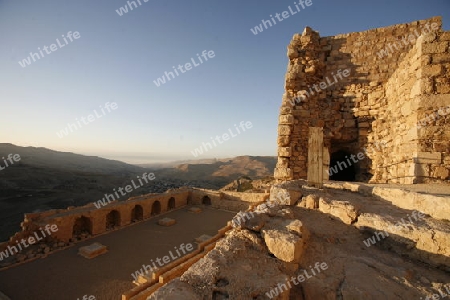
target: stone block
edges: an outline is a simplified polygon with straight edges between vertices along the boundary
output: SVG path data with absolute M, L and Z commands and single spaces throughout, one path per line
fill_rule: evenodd
M 319 199 L 319 210 L 324 213 L 330 214 L 339 219 L 344 223 L 349 225 L 356 221 L 359 214 L 359 208 L 346 201 L 337 201 L 328 199 L 323 197 Z
M 289 221 L 289 222 L 286 226 L 286 227 L 288 231 L 296 234 L 301 237 L 302 235 L 303 223 L 299 220 L 291 220 L 293 221 Z
M 88 246 L 84 246 L 79 248 L 78 254 L 86 258 L 91 259 L 96 257 L 107 252 L 107 247 L 97 242 Z
M 435 64 L 449 63 L 450 61 L 450 53 L 446 52 L 448 53 L 444 53 L 434 54 L 432 56 L 432 63 Z
M 279 120 L 279 124 L 294 124 L 294 119 L 293 115 L 280 115 Z
M 304 244 L 302 238 L 301 238 L 295 234 L 279 230 L 266 230 L 262 229 L 262 235 L 267 246 L 269 251 L 279 259 L 286 262 L 291 263 L 295 263 L 300 262 L 301 256 L 304 250 Z
M 298 51 L 292 47 L 290 46 L 289 46 L 287 51 L 287 55 L 291 60 L 298 57 L 299 55 L 298 56 Z
M 192 207 L 187 211 L 194 213 L 198 213 L 202 212 L 202 209 L 198 207 Z
M 424 66 L 422 69 L 422 76 L 425 77 L 436 76 L 441 74 L 443 70 L 443 69 L 442 65 L 431 65 L 427 66 Z
M 413 158 L 415 163 L 422 164 L 440 164 L 442 161 L 442 156 L 440 152 L 416 152 L 418 153 L 414 153 L 414 157 Z
M 437 152 L 447 152 L 450 147 L 450 141 L 441 141 L 437 142 L 433 142 L 433 147 L 432 149 Z
M 309 209 L 317 209 L 319 205 L 319 196 L 315 194 L 311 194 L 302 198 L 302 201 L 297 204 L 297 206 L 302 207 Z
M 199 237 L 195 238 L 195 242 L 199 244 L 207 241 L 213 238 L 209 235 L 204 234 Z
M 249 211 L 245 212 L 241 211 L 237 215 L 233 217 L 232 222 L 232 226 L 235 228 L 245 228 L 254 231 L 259 232 L 266 222 L 267 218 L 268 217 L 264 214 L 263 214 L 256 212 Z M 258 207 L 259 212 L 264 209 L 264 204 L 259 206 Z M 267 203 L 266 206 L 267 208 Z
M 278 128 L 278 135 L 286 135 L 286 136 L 290 135 L 292 131 L 290 126 L 288 125 L 279 125 Z
M 279 147 L 278 150 L 278 156 L 283 157 L 290 157 L 291 155 L 291 148 L 289 147 Z
M 448 170 L 447 168 L 440 166 L 442 167 L 438 167 L 434 170 L 433 175 L 434 178 L 438 178 L 442 180 L 447 180 L 450 174 L 449 168 Z
M 439 41 L 450 41 L 450 31 L 445 31 L 447 32 L 444 32 L 441 34 L 439 39 L 441 40 Z
M 177 223 L 176 222 L 174 219 L 168 218 L 162 218 L 164 219 L 160 219 L 158 222 L 159 225 L 169 227 L 167 226 L 171 226 Z
M 278 145 L 282 147 L 285 147 L 289 145 L 290 141 L 290 140 L 289 136 L 278 136 Z
M 442 53 L 446 52 L 446 51 L 448 47 L 448 42 L 446 41 L 442 42 L 425 44 L 422 45 L 422 52 L 423 54 Z
M 274 177 L 277 179 L 292 179 L 293 177 L 293 170 L 290 168 L 280 168 L 276 167 L 274 173 Z
M 436 87 L 436 92 L 440 94 L 450 94 L 450 85 L 448 84 L 437 84 Z
M 289 158 L 279 157 L 278 156 L 277 162 L 277 166 L 278 168 L 282 167 L 283 168 L 287 168 L 289 164 Z
M 302 193 L 301 188 L 292 184 L 287 183 L 285 184 L 280 184 L 272 185 L 270 192 L 270 201 L 276 202 L 277 204 L 282 205 L 293 205 L 302 197 Z
M 448 95 L 428 95 L 420 98 L 419 106 L 424 107 L 436 108 L 439 107 L 446 107 L 449 105 L 448 100 Z
M 373 103 L 377 101 L 384 96 L 384 91 L 382 90 L 377 90 L 379 91 L 375 91 L 369 94 L 368 95 L 368 100 L 370 104 L 375 104 Z

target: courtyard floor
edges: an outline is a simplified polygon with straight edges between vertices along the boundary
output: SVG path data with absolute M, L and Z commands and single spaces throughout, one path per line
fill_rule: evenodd
M 39 300 L 82 299 L 83 295 L 93 295 L 98 300 L 109 300 L 120 299 L 120 295 L 125 291 L 134 287 L 132 283 L 133 278 L 131 274 L 142 268 L 143 264 L 150 265 L 151 261 L 169 255 L 170 250 L 175 253 L 174 249 L 182 244 L 192 243 L 196 250 L 194 239 L 204 234 L 215 235 L 236 213 L 200 206 L 204 210 L 198 214 L 187 211 L 190 206 L 182 208 L 106 234 L 78 243 L 74 246 L 50 255 L 44 259 L 40 259 L 11 268 L 0 272 L 0 291 L 8 296 L 13 300 Z M 87 259 L 77 254 L 80 247 L 92 244 L 98 242 L 108 247 L 108 252 L 93 259 Z M 178 222 L 170 227 L 164 227 L 157 224 L 158 220 L 166 217 L 173 218 Z

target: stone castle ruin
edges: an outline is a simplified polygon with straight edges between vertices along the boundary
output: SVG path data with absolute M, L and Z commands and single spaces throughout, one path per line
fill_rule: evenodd
M 313 181 L 331 179 L 380 183 L 398 183 L 405 184 L 448 181 L 450 172 L 450 59 L 449 48 L 450 32 L 442 32 L 440 16 L 430 19 L 364 31 L 325 37 L 307 27 L 302 34 L 295 34 L 288 47 L 289 62 L 286 75 L 285 88 L 279 117 L 278 138 L 278 161 L 274 177 L 280 180 L 315 178 Z M 329 167 L 339 167 L 338 171 L 329 171 Z
M 278 161 L 274 176 L 276 180 L 247 192 L 221 190 L 217 191 L 185 187 L 158 194 L 148 194 L 96 208 L 94 204 L 60 210 L 26 214 L 20 231 L 0 246 L 0 254 L 50 224 L 59 229 L 32 249 L 27 249 L 0 263 L 3 280 L 22 264 L 43 258 L 52 266 L 51 254 L 75 246 L 79 243 L 143 222 L 152 222 L 162 214 L 170 214 L 179 211 L 205 220 L 205 213 L 209 208 L 238 213 L 212 236 L 204 234 L 194 241 L 197 245 L 194 251 L 150 272 L 136 276 L 131 288 L 121 290 L 121 300 L 188 299 L 276 299 L 280 300 L 353 299 L 437 299 L 438 293 L 450 292 L 450 187 L 448 183 L 450 168 L 450 32 L 442 31 L 440 17 L 426 20 L 323 38 L 309 27 L 294 36 L 288 47 L 289 62 L 278 128 Z M 96 243 L 84 248 L 87 258 L 118 253 L 105 238 L 105 245 Z M 365 183 L 429 183 L 425 186 L 375 185 Z M 169 227 L 177 220 L 165 218 L 157 223 Z M 7 287 L 13 295 L 15 283 Z M 100 300 L 113 298 L 98 294 Z M 324 181 L 329 179 L 343 180 L 348 182 Z

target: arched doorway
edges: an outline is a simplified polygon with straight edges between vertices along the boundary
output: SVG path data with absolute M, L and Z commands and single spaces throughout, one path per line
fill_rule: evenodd
M 211 201 L 210 197 L 206 196 L 205 195 L 202 199 L 202 204 L 205 205 L 211 205 Z
M 171 197 L 168 202 L 168 210 L 171 210 L 175 209 L 175 198 L 173 197 Z
M 141 205 L 135 205 L 131 212 L 131 221 L 133 222 L 143 220 L 143 209 Z
M 73 236 L 78 236 L 82 234 L 92 234 L 92 224 L 91 219 L 84 216 L 83 216 L 76 219 L 73 226 Z
M 120 219 L 120 214 L 117 210 L 113 210 L 109 212 L 106 217 L 106 229 L 112 229 L 117 226 L 120 226 L 120 222 L 121 218 Z
M 351 159 L 351 155 L 348 151 L 340 150 L 331 154 L 330 159 L 329 180 L 342 181 L 355 181 L 356 174 L 355 161 Z
M 159 201 L 155 201 L 152 205 L 151 213 L 152 217 L 153 215 L 157 215 L 161 213 L 161 205 Z

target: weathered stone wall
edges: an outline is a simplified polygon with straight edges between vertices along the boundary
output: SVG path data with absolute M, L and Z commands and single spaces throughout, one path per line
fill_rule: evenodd
M 10 245 L 14 245 L 23 238 L 26 239 L 45 226 L 55 224 L 59 229 L 46 239 L 45 242 L 56 241 L 67 243 L 73 241 L 80 236 L 75 231 L 76 225 L 82 221 L 83 226 L 84 235 L 96 235 L 104 233 L 113 228 L 108 228 L 108 223 L 116 228 L 129 225 L 134 221 L 147 219 L 153 216 L 190 204 L 207 204 L 214 208 L 236 211 L 247 210 L 251 204 L 261 202 L 269 197 L 268 193 L 217 192 L 212 190 L 181 188 L 158 194 L 150 194 L 130 198 L 125 201 L 115 201 L 97 209 L 93 203 L 80 207 L 73 207 L 36 213 L 25 214 L 24 220 L 21 224 L 21 231 L 12 236 L 9 241 L 0 245 L 0 251 Z M 110 218 L 115 215 L 113 222 Z
M 195 188 L 191 190 L 188 202 L 190 204 L 198 205 L 205 204 L 209 198 L 211 207 L 219 209 L 223 209 L 237 212 L 243 210 L 247 210 L 251 204 L 258 203 L 264 201 L 269 197 L 269 193 L 251 193 L 241 192 L 219 191 L 215 191 Z
M 387 82 L 383 92 L 383 98 L 381 100 L 383 104 L 380 108 L 372 127 L 373 132 L 372 136 L 374 140 L 381 140 L 385 142 L 379 150 L 379 155 L 375 155 L 373 161 L 374 169 L 373 167 L 374 175 L 371 182 L 390 182 L 406 184 L 412 184 L 414 179 L 413 160 L 412 153 L 418 150 L 417 141 L 417 132 L 416 128 L 419 103 L 419 97 L 421 93 L 421 86 L 424 80 L 420 77 L 423 56 L 422 58 L 421 47 L 422 39 L 419 39 L 405 56 Z
M 421 87 L 421 94 L 419 98 L 418 119 L 419 126 L 418 131 L 418 153 L 415 157 L 414 171 L 417 178 L 417 182 L 428 182 L 449 179 L 450 161 L 450 32 L 444 32 L 424 40 L 422 45 L 423 65 L 421 72 L 421 76 L 423 80 Z
M 421 152 L 440 152 L 429 148 L 420 136 L 427 140 L 423 133 L 411 133 L 408 127 L 413 128 L 424 114 L 437 107 L 437 103 L 431 104 L 429 95 L 448 93 L 449 83 L 446 73 L 448 62 L 448 32 L 442 32 L 440 16 L 426 20 L 323 38 L 307 27 L 301 35 L 295 34 L 288 48 L 289 62 L 286 77 L 285 90 L 280 111 L 278 134 L 278 162 L 274 177 L 283 180 L 306 178 L 307 170 L 309 127 L 324 127 L 324 144 L 331 156 L 338 151 L 356 155 L 362 151 L 367 157 L 356 164 L 356 180 L 362 181 L 411 183 L 420 181 L 416 161 Z M 450 167 L 442 156 L 442 163 L 430 166 L 426 177 L 447 179 L 445 168 Z M 425 133 L 429 137 L 433 136 L 436 146 L 441 150 L 447 146 L 444 132 L 438 137 L 433 133 Z M 440 101 L 450 103 L 447 95 Z M 449 128 L 444 118 L 440 122 Z M 413 151 L 419 152 L 414 157 Z
M 374 122 L 374 133 L 375 139 L 386 141 L 386 147 L 381 148 L 382 156 L 378 156 L 377 165 L 381 167 L 375 170 L 374 182 L 413 183 L 436 181 L 448 179 L 449 173 L 448 168 L 450 164 L 444 162 L 445 156 L 449 154 L 449 143 L 444 131 L 450 129 L 446 115 L 450 114 L 445 108 L 450 104 L 448 68 L 450 59 L 448 52 L 448 43 L 449 33 L 435 31 L 418 39 L 414 46 L 406 55 L 385 86 L 385 98 L 388 104 L 382 108 L 378 117 Z
M 48 224 L 54 224 L 58 226 L 58 230 L 50 236 L 50 240 L 68 242 L 77 236 L 74 233 L 74 225 L 82 218 L 90 224 L 86 228 L 90 235 L 97 235 L 107 231 L 107 216 L 112 212 L 116 212 L 117 217 L 114 225 L 115 227 L 130 225 L 135 217 L 142 220 L 164 212 L 187 205 L 190 189 L 179 189 L 167 193 L 143 195 L 145 196 L 131 198 L 126 201 L 115 201 L 107 205 L 97 209 L 92 203 L 81 207 L 73 207 L 66 209 L 52 210 L 40 213 L 25 214 L 24 220 L 21 224 L 22 230 L 9 239 L 9 241 L 1 245 L 0 249 L 6 248 L 9 245 L 15 245 L 17 240 L 31 236 L 36 232 L 43 228 Z M 136 213 L 136 207 L 140 208 L 140 213 Z

